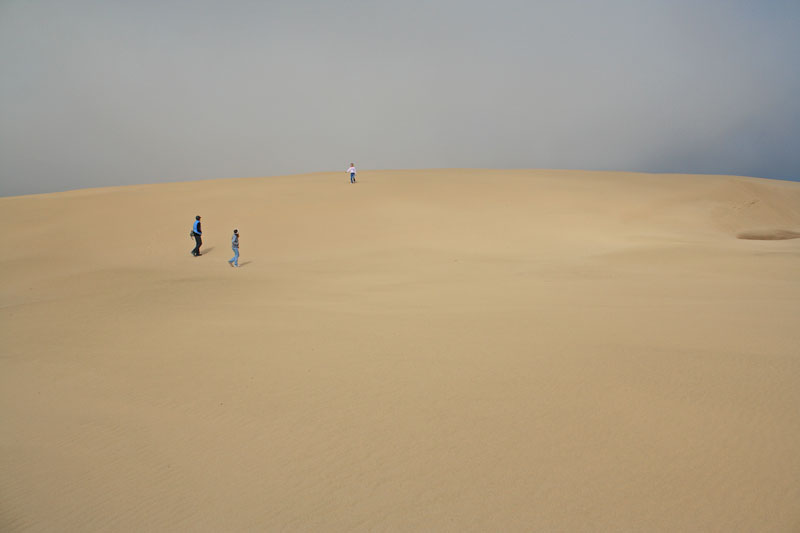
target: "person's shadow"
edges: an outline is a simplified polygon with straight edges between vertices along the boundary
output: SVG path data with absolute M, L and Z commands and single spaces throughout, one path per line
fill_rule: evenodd
M 215 248 L 212 246 L 210 247 L 205 247 L 200 250 L 201 254 L 206 254 L 212 251 Z
M 248 261 L 250 260 L 242 262 L 239 265 L 239 267 L 242 267 L 251 263 L 252 263 L 252 261 Z

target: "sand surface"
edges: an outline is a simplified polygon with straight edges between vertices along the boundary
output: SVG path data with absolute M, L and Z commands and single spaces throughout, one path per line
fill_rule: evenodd
M 0 530 L 76 531 L 409 530 L 448 531 L 800 531 L 800 238 L 800 183 L 733 177 L 557 171 L 436 170 L 361 172 L 356 186 L 342 173 L 95 189 L 0 199 Z M 188 233 L 196 213 L 203 216 L 205 256 L 193 258 Z M 232 228 L 241 229 L 241 268 L 228 267 Z

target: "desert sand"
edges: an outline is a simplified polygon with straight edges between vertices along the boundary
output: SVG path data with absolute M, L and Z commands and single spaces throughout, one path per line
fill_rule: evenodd
M 796 531 L 800 529 L 800 238 L 800 183 L 737 177 L 562 171 L 472 170 L 362 171 L 355 186 L 344 172 L 107 188 L 0 199 L 0 392 L 0 529 L 4 531 L 241 531 L 245 530 L 532 531 Z M 204 256 L 193 258 L 188 232 L 196 214 L 203 215 Z M 241 230 L 241 268 L 228 267 L 232 228 Z

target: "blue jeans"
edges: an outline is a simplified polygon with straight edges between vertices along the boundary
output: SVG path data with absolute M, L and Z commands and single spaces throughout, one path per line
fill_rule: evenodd
M 234 257 L 227 262 L 232 263 L 238 267 L 239 248 L 233 247 L 234 255 Z
M 196 244 L 195 248 L 193 249 L 191 253 L 196 256 L 201 255 L 200 252 L 200 248 L 202 244 L 202 239 L 200 234 L 195 233 L 193 234 Z
M 353 183 L 355 182 L 355 173 L 351 173 L 350 176 L 350 182 Z

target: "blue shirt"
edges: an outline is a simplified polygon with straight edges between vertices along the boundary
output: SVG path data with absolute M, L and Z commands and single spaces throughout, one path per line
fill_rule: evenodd
M 193 231 L 198 234 L 200 235 L 202 234 L 199 227 L 200 226 L 200 222 L 199 220 L 195 220 L 193 227 Z

